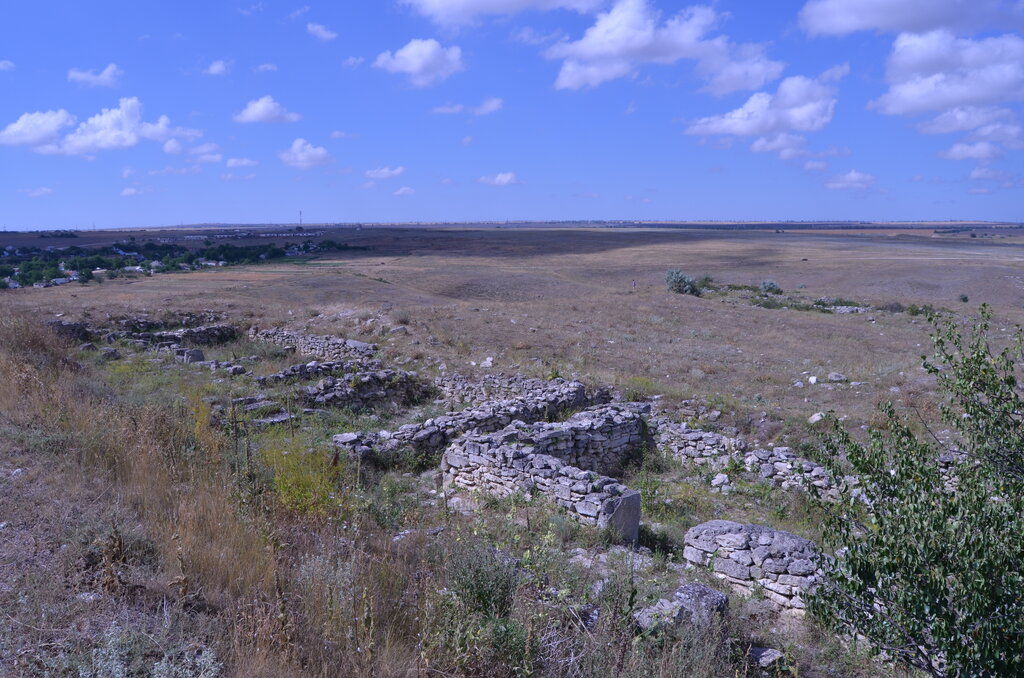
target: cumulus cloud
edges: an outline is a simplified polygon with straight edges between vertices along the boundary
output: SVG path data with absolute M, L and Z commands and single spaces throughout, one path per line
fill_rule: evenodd
M 950 148 L 940 154 L 942 157 L 955 160 L 973 160 L 981 162 L 989 162 L 1001 156 L 1002 153 L 998 146 L 986 141 L 971 143 L 956 143 Z
M 123 197 L 129 197 L 138 196 L 143 194 L 149 192 L 150 189 L 143 187 L 126 187 L 119 193 Z
M 233 121 L 241 123 L 273 123 L 296 122 L 302 117 L 298 114 L 289 112 L 269 95 L 249 101 L 244 109 L 233 116 Z
M 306 169 L 325 164 L 333 160 L 325 148 L 315 146 L 302 138 L 296 138 L 289 149 L 279 152 L 279 157 L 284 164 L 291 167 Z
M 182 144 L 176 139 L 171 138 L 166 141 L 163 146 L 164 152 L 170 154 L 177 154 L 182 152 L 183 148 Z
M 845 189 L 865 189 L 871 187 L 876 181 L 875 176 L 854 170 L 850 170 L 844 174 L 834 176 L 825 184 L 827 188 L 840 190 Z
M 504 104 L 503 99 L 496 97 L 491 97 L 482 102 L 481 104 L 473 109 L 473 114 L 477 116 L 484 116 L 498 111 L 502 109 Z
M 804 169 L 808 171 L 823 171 L 827 168 L 827 164 L 825 161 L 817 160 L 809 160 L 804 163 Z
M 203 71 L 206 75 L 217 76 L 222 76 L 227 74 L 230 67 L 228 63 L 223 60 L 215 60 Z
M 496 186 L 507 186 L 521 183 L 517 176 L 514 172 L 505 172 L 492 175 L 487 175 L 480 177 L 478 181 L 481 183 Z
M 349 56 L 342 62 L 342 66 L 346 68 L 355 68 L 361 65 L 366 60 L 362 57 L 354 56 Z
M 723 35 L 708 39 L 707 34 L 715 28 L 721 18 L 712 7 L 692 6 L 663 22 L 661 14 L 648 0 L 617 0 L 609 10 L 598 15 L 594 23 L 577 42 L 562 41 L 545 50 L 545 57 L 564 60 L 554 86 L 560 89 L 577 89 L 597 86 L 607 81 L 632 75 L 642 63 L 671 64 L 683 59 L 696 60 L 698 74 L 707 81 L 706 90 L 716 94 L 758 88 L 779 77 L 784 65 L 765 56 L 763 44 L 734 44 Z
M 322 41 L 329 41 L 333 40 L 337 37 L 337 33 L 333 32 L 324 25 L 310 22 L 306 27 L 309 34 Z
M 227 168 L 237 168 L 258 165 L 258 161 L 247 158 L 229 158 L 226 163 Z
M 40 187 L 29 189 L 18 189 L 18 192 L 23 194 L 30 198 L 39 198 L 53 193 L 53 188 L 42 186 L 44 187 Z
M 405 173 L 406 169 L 404 166 L 399 166 L 394 168 L 386 167 L 368 170 L 365 172 L 365 176 L 370 179 L 379 180 L 388 179 L 400 176 Z
M 357 136 L 355 134 L 339 130 L 335 130 L 330 133 L 330 139 L 347 139 L 354 138 Z
M 24 146 L 37 147 L 51 144 L 56 141 L 62 129 L 74 124 L 76 118 L 64 109 L 53 111 L 24 113 L 14 122 L 6 126 L 0 133 L 0 145 Z
M 59 137 L 61 130 L 75 123 L 75 117 L 64 110 L 23 114 L 17 121 L 7 126 L 0 134 L 0 144 L 30 146 L 38 153 L 75 155 L 88 154 L 103 150 L 128 148 L 137 145 L 143 139 L 164 143 L 174 137 L 193 139 L 203 134 L 198 130 L 171 126 L 169 118 L 161 115 L 155 123 L 142 121 L 142 104 L 136 97 L 120 99 L 118 108 L 105 109 L 78 125 L 76 129 L 62 138 Z
M 488 15 L 509 15 L 529 10 L 547 11 L 561 9 L 585 12 L 596 10 L 604 4 L 604 0 L 402 0 L 403 4 L 408 5 L 437 23 L 446 26 L 455 26 L 469 23 L 480 17 Z
M 985 125 L 1013 117 L 1013 113 L 1009 109 L 998 107 L 961 106 L 945 111 L 934 118 L 919 125 L 918 129 L 923 133 L 930 134 L 945 134 L 972 130 Z
M 1024 38 L 1013 33 L 978 40 L 956 37 L 948 30 L 941 29 L 922 34 L 905 33 L 898 36 L 888 58 L 886 72 L 889 90 L 870 105 L 886 114 L 911 115 L 934 111 L 944 111 L 960 107 L 976 107 L 1024 99 Z
M 823 129 L 833 118 L 836 102 L 836 90 L 833 83 L 847 71 L 845 67 L 831 68 L 816 79 L 800 76 L 792 76 L 782 80 L 774 94 L 763 92 L 754 93 L 742 106 L 727 113 L 698 119 L 685 130 L 685 134 L 703 136 L 721 135 L 739 137 L 756 137 L 750 149 L 755 152 L 777 152 L 781 158 L 788 159 L 808 154 L 804 149 L 805 137 L 793 132 L 814 132 Z
M 412 188 L 408 186 L 403 186 L 395 191 L 392 195 L 399 196 L 409 196 L 415 194 L 416 191 Z
M 265 63 L 257 66 L 253 69 L 256 72 L 275 72 L 279 70 L 277 65 L 272 63 Z
M 309 12 L 311 8 L 309 5 L 305 5 L 289 13 L 288 18 L 293 20 Z
M 372 65 L 385 71 L 407 75 L 413 87 L 427 87 L 443 80 L 460 71 L 465 69 L 461 55 L 461 50 L 458 46 L 444 47 L 435 39 L 414 39 L 396 52 L 387 51 L 380 54 Z
M 15 69 L 15 65 L 14 62 L 7 60 L 0 60 L 0 72 L 5 71 L 10 71 Z
M 1020 22 L 1024 17 L 1024 7 L 1018 2 L 1003 0 L 973 0 L 969 3 L 962 0 L 809 0 L 799 14 L 800 25 L 812 35 L 843 35 L 858 31 L 901 32 L 925 32 L 944 27 L 972 30 L 987 26 L 994 27 L 1006 26 L 1006 22 Z
M 116 64 L 112 63 L 98 73 L 92 70 L 87 71 L 75 68 L 70 69 L 67 77 L 69 82 L 74 82 L 91 87 L 116 87 L 124 73 Z

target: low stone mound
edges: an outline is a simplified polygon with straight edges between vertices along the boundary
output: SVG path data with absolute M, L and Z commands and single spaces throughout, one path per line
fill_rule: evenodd
M 293 349 L 298 353 L 311 356 L 324 360 L 338 361 L 370 357 L 378 351 L 376 345 L 352 339 L 321 335 L 313 335 L 277 328 L 262 330 L 254 326 L 249 332 L 249 338 Z
M 642 630 L 649 632 L 670 631 L 686 623 L 698 626 L 708 626 L 728 611 L 728 596 L 703 584 L 683 581 L 670 599 L 659 599 L 656 603 L 641 610 L 634 614 L 635 621 Z
M 47 325 L 54 333 L 63 338 L 75 341 L 86 341 L 90 339 L 92 335 L 90 328 L 83 323 L 55 320 L 46 323 Z
M 113 343 L 117 341 L 125 341 L 137 343 L 140 347 L 152 344 L 169 344 L 188 343 L 196 345 L 209 346 L 226 343 L 238 339 L 238 330 L 231 325 L 219 324 L 182 328 L 170 331 L 145 332 L 135 332 L 123 330 L 108 331 L 103 334 L 104 340 L 108 343 Z
M 717 576 L 725 580 L 736 590 L 749 595 L 757 590 L 782 610 L 802 614 L 805 607 L 803 594 L 812 590 L 820 580 L 819 553 L 811 541 L 789 533 L 758 525 L 747 525 L 725 520 L 714 520 L 696 526 L 687 531 L 685 538 L 684 559 L 693 565 L 708 568 Z
M 533 452 L 532 446 L 520 445 L 514 429 L 499 435 L 466 435 L 446 450 L 442 458 L 441 468 L 445 487 L 457 487 L 485 492 L 497 496 L 508 496 L 518 492 L 543 494 L 566 510 L 570 516 L 582 523 L 610 529 L 623 541 L 633 543 L 638 539 L 640 514 L 640 494 L 611 478 L 572 466 L 553 456 Z
M 342 378 L 328 377 L 311 386 L 301 388 L 300 393 L 310 407 L 342 407 L 356 410 L 369 408 L 386 403 L 407 406 L 421 401 L 430 395 L 431 387 L 419 377 L 417 373 L 398 370 L 379 370 L 346 375 Z
M 268 375 L 255 377 L 254 381 L 260 385 L 271 385 L 320 377 L 335 376 L 360 372 L 382 370 L 382 365 L 379 360 L 369 359 L 359 360 L 331 361 L 321 362 L 313 361 L 292 365 L 276 373 Z

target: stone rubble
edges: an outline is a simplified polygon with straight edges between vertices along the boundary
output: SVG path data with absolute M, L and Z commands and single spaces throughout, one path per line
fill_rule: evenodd
M 254 381 L 262 386 L 322 377 L 343 375 L 366 371 L 375 371 L 383 369 L 381 361 L 373 359 L 364 359 L 360 360 L 330 361 L 322 362 L 314 361 L 292 365 L 274 374 L 254 377 Z
M 345 375 L 341 378 L 329 377 L 322 379 L 314 385 L 300 388 L 299 393 L 311 407 L 326 407 L 349 408 L 355 410 L 366 409 L 386 403 L 392 403 L 404 406 L 413 405 L 427 398 L 432 392 L 430 385 L 422 380 L 417 373 L 398 370 L 379 370 Z

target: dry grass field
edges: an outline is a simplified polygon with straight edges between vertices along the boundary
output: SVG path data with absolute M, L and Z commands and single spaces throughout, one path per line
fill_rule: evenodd
M 444 363 L 449 369 L 472 372 L 473 364 L 493 355 L 495 369 L 543 374 L 555 371 L 597 383 L 610 383 L 675 400 L 699 397 L 738 412 L 740 419 L 760 416 L 798 422 L 817 411 L 832 409 L 858 423 L 870 419 L 875 403 L 886 398 L 926 407 L 929 385 L 919 361 L 928 350 L 928 325 L 923 316 L 881 311 L 841 315 L 754 306 L 747 291 L 725 290 L 698 298 L 666 292 L 664 272 L 675 267 L 695 276 L 710 275 L 718 285 L 756 285 L 768 278 L 806 302 L 829 296 L 877 306 L 893 303 L 927 305 L 968 316 L 988 302 L 1007 329 L 1024 318 L 1024 237 L 1000 230 L 998 238 L 969 238 L 964 234 L 936 236 L 929 230 L 801 231 L 788 232 L 645 229 L 430 229 L 370 228 L 327 232 L 338 240 L 371 249 L 307 261 L 278 263 L 3 294 L 0 303 L 70 317 L 137 311 L 215 309 L 255 324 L 290 323 L 320 332 L 372 337 L 381 325 L 363 323 L 371 314 L 410 326 L 410 335 L 386 339 L 394 352 Z M 850 384 L 810 386 L 808 376 L 823 378 L 834 370 L 848 377 Z

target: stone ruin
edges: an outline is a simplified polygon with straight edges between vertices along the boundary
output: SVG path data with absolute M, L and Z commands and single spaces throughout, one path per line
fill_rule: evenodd
M 747 595 L 759 593 L 785 611 L 802 615 L 806 605 L 802 595 L 814 589 L 821 577 L 818 552 L 813 542 L 790 533 L 756 525 L 746 525 L 726 520 L 714 520 L 692 527 L 685 535 L 684 559 L 694 566 L 707 568 L 714 574 L 728 583 L 736 590 Z
M 376 345 L 351 339 L 321 335 L 313 335 L 276 328 L 261 330 L 254 326 L 249 331 L 248 335 L 250 339 L 266 342 L 293 350 L 300 354 L 312 356 L 323 360 L 338 361 L 370 357 L 378 351 Z
M 320 377 L 329 377 L 355 373 L 361 371 L 374 371 L 383 369 L 381 362 L 375 359 L 362 359 L 358 360 L 330 361 L 322 362 L 314 361 L 292 365 L 274 374 L 254 377 L 254 381 L 260 385 L 274 385 L 288 382 L 305 380 Z
M 438 376 L 434 382 L 443 400 L 452 405 L 464 407 L 478 405 L 497 400 L 540 399 L 551 400 L 553 385 L 579 382 L 568 382 L 560 378 L 550 380 L 498 373 L 485 374 L 478 378 L 471 378 L 455 373 Z M 568 400 L 555 406 L 562 410 L 580 406 L 575 400 L 576 392 L 565 391 Z M 612 399 L 606 390 L 598 390 L 589 397 L 591 402 L 608 402 Z
M 420 454 L 437 453 L 461 435 L 470 431 L 485 433 L 497 431 L 517 420 L 527 423 L 551 419 L 561 414 L 590 405 L 596 396 L 589 395 L 581 382 L 556 379 L 546 382 L 539 382 L 543 387 L 533 388 L 527 393 L 517 398 L 491 401 L 456 412 L 450 412 L 417 424 L 404 425 L 395 431 L 366 432 L 341 434 L 334 437 L 335 444 L 355 456 L 367 460 L 386 458 L 406 448 Z
M 424 400 L 432 391 L 429 385 L 420 378 L 417 373 L 398 370 L 379 370 L 344 375 L 344 378 L 327 377 L 321 380 L 317 384 L 301 388 L 300 392 L 310 407 L 342 407 L 357 410 L 365 409 L 386 403 L 407 406 Z
M 447 449 L 442 457 L 441 468 L 445 488 L 453 486 L 471 490 L 480 490 L 492 495 L 507 496 L 520 492 L 530 494 L 534 492 L 546 496 L 580 522 L 614 531 L 622 541 L 633 543 L 639 538 L 640 494 L 611 478 L 573 466 L 554 456 L 535 452 L 533 446 L 520 441 L 515 426 L 500 432 L 486 435 L 467 434 Z

